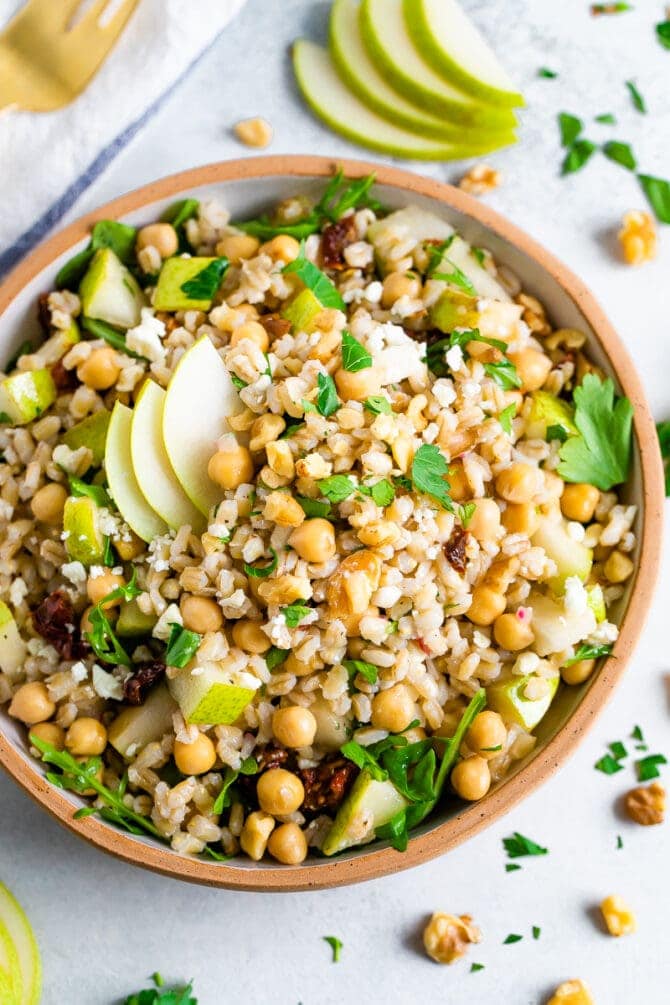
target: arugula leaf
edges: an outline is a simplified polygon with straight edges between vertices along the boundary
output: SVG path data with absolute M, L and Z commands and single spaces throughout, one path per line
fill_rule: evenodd
M 188 198 L 174 203 L 161 215 L 161 221 L 169 223 L 178 231 L 188 220 L 196 217 L 198 213 L 200 204 L 199 201 L 193 198 Z
M 143 360 L 146 358 L 127 347 L 125 339 L 125 333 L 103 321 L 86 317 L 80 318 L 80 325 L 91 334 L 97 338 L 101 338 L 114 348 L 133 358 Z
M 518 832 L 514 832 L 512 837 L 504 838 L 502 843 L 509 859 L 530 856 L 539 856 L 548 854 L 548 849 L 541 846 Z
M 503 940 L 503 945 L 507 945 L 516 943 L 522 940 L 523 936 L 519 934 L 511 933 Z
M 347 742 L 340 749 L 340 754 L 357 765 L 360 769 L 368 772 L 375 781 L 386 781 L 388 778 L 388 772 L 383 769 L 367 748 L 352 740 Z
M 283 664 L 289 654 L 290 650 L 283 650 L 273 645 L 264 655 L 264 658 L 269 671 L 272 672 L 279 666 Z
M 215 259 L 195 275 L 180 286 L 181 291 L 188 297 L 193 300 L 211 301 L 215 295 L 229 266 L 229 260 L 223 256 Z
M 670 224 L 670 182 L 660 178 L 648 175 L 638 174 L 638 180 L 642 187 L 646 197 L 658 220 L 663 223 Z
M 337 474 L 317 481 L 317 484 L 322 494 L 332 503 L 336 504 L 342 502 L 354 493 L 357 487 L 353 481 L 347 475 Z
M 579 435 L 572 436 L 560 447 L 558 472 L 565 481 L 593 484 L 603 492 L 627 480 L 632 446 L 632 433 L 631 429 L 633 409 L 629 400 L 623 397 L 615 398 L 613 381 L 609 378 L 602 380 L 594 374 L 589 373 L 575 390 L 573 395 L 575 406 L 574 421 L 579 431 Z
M 445 258 L 441 261 L 447 263 L 453 271 L 449 273 L 438 271 L 433 272 L 429 275 L 431 279 L 443 281 L 462 290 L 471 296 L 477 296 L 477 291 L 470 280 L 461 269 L 456 266 L 450 259 Z
M 368 683 L 372 684 L 376 683 L 378 676 L 378 668 L 374 665 L 365 661 L 353 659 L 343 660 L 342 664 L 351 678 L 359 673 Z
M 300 241 L 319 231 L 321 224 L 321 219 L 313 213 L 294 223 L 273 223 L 267 215 L 262 215 L 258 218 L 242 222 L 236 222 L 235 226 L 249 235 L 257 237 L 261 241 L 267 241 L 278 235 L 289 235 Z
M 110 248 L 125 265 L 132 262 L 135 254 L 136 228 L 111 220 L 100 220 L 93 227 L 89 244 L 64 264 L 57 274 L 55 282 L 57 288 L 76 289 L 96 251 L 102 248 Z
M 615 125 L 617 122 L 616 117 L 611 113 L 605 113 L 595 116 L 595 121 L 601 124 Z
M 93 256 L 94 251 L 90 242 L 89 244 L 65 263 L 58 272 L 55 279 L 55 284 L 57 289 L 69 289 L 73 291 L 77 288 Z
M 624 82 L 630 94 L 633 105 L 641 114 L 646 114 L 647 109 L 645 100 L 635 84 L 632 80 Z
M 341 166 L 328 184 L 320 200 L 315 209 L 321 216 L 334 222 L 351 209 L 356 209 L 368 206 L 372 208 L 380 208 L 380 204 L 369 197 L 368 193 L 375 180 L 374 173 L 347 184 Z
M 273 559 L 265 566 L 255 566 L 244 562 L 244 570 L 247 575 L 254 578 L 266 578 L 272 574 L 278 567 L 278 556 L 276 551 L 272 547 L 268 547 Z
M 573 146 L 583 129 L 583 122 L 578 118 L 568 113 L 562 112 L 558 114 L 558 121 L 561 141 L 561 145 L 568 148 Z
M 597 148 L 596 144 L 586 139 L 580 139 L 575 142 L 569 150 L 562 164 L 561 173 L 563 176 L 567 174 L 574 173 L 582 168 L 588 161 Z
M 620 760 L 625 759 L 628 755 L 625 745 L 620 741 L 615 741 L 609 745 L 612 755 L 616 760 Z
M 665 421 L 657 424 L 656 428 L 659 440 L 659 444 L 664 465 L 665 479 L 665 495 L 670 497 L 670 422 Z
M 667 760 L 665 756 L 661 754 L 653 754 L 641 759 L 635 762 L 639 782 L 648 781 L 661 776 L 657 766 L 667 764 Z
M 632 171 L 636 170 L 637 164 L 634 154 L 630 145 L 619 141 L 609 141 L 603 145 L 603 152 L 607 158 Z
M 512 421 L 516 414 L 516 405 L 513 403 L 502 410 L 498 416 L 498 420 L 505 433 L 509 435 L 512 433 Z
M 498 386 L 505 390 L 510 390 L 522 387 L 522 381 L 514 363 L 505 356 L 501 361 L 484 363 L 483 366 L 486 374 L 492 378 Z
M 372 357 L 368 350 L 346 330 L 342 334 L 342 364 L 344 369 L 350 372 L 357 372 L 372 366 Z
M 449 494 L 449 484 L 446 479 L 449 469 L 449 465 L 438 447 L 434 444 L 422 444 L 414 456 L 411 471 L 411 477 L 413 486 L 416 491 L 429 495 L 446 510 L 453 511 L 453 502 Z
M 382 414 L 392 414 L 392 409 L 391 404 L 387 398 L 381 395 L 379 396 L 371 396 L 366 399 L 364 403 L 364 409 L 375 415 Z
M 340 403 L 337 394 L 337 390 L 333 379 L 329 374 L 319 373 L 317 380 L 317 386 L 318 390 L 317 399 L 317 409 L 322 416 L 328 417 L 339 409 Z
M 197 651 L 202 641 L 202 635 L 192 631 L 188 630 L 178 623 L 170 623 L 170 633 L 165 654 L 165 665 L 181 668 L 185 667 Z
M 607 775 L 611 775 L 623 770 L 623 765 L 610 754 L 608 753 L 598 760 L 594 766 L 598 770 Z
M 329 944 L 332 950 L 332 962 L 335 963 L 339 962 L 343 945 L 340 939 L 334 936 L 324 936 L 322 940 Z
M 109 568 L 113 568 L 116 564 L 114 551 L 110 537 L 106 536 L 104 539 L 103 565 Z
M 284 616 L 287 627 L 292 628 L 296 628 L 301 621 L 312 611 L 312 608 L 303 604 L 298 601 L 295 601 L 291 604 L 280 609 Z
M 656 24 L 655 28 L 657 39 L 664 48 L 670 50 L 670 19 Z
M 332 510 L 330 503 L 298 496 L 297 500 L 308 518 L 327 518 L 331 516 Z
M 111 601 L 121 600 L 127 601 L 136 597 L 142 592 L 136 584 L 136 570 L 133 569 L 132 577 L 126 585 L 117 587 L 99 601 L 91 610 L 89 614 L 89 620 L 92 628 L 92 632 L 84 632 L 84 636 L 90 644 L 98 658 L 107 663 L 130 667 L 133 663 L 116 636 L 109 618 L 103 607 Z
M 344 311 L 346 307 L 339 292 L 329 278 L 315 265 L 305 257 L 304 241 L 301 246 L 299 255 L 282 269 L 283 274 L 296 274 L 306 287 L 311 290 L 323 307 L 340 309 Z
M 454 241 L 456 235 L 452 234 L 444 240 L 438 243 L 428 242 L 424 242 L 424 249 L 428 255 L 428 264 L 425 271 L 428 278 L 432 277 L 434 273 L 441 263 L 445 253 Z
M 98 507 L 108 507 L 112 505 L 111 500 L 104 486 L 87 483 L 81 479 L 74 476 L 69 476 L 69 482 L 70 494 L 74 497 L 88 497 L 92 499 Z
M 546 67 L 542 67 L 538 69 L 538 76 L 542 78 L 549 79 L 554 79 L 558 77 L 558 73 Z
M 568 667 L 587 659 L 596 659 L 610 654 L 613 648 L 612 644 L 602 644 L 598 645 L 586 644 L 582 644 L 575 650 L 575 655 L 566 661 L 564 666 Z

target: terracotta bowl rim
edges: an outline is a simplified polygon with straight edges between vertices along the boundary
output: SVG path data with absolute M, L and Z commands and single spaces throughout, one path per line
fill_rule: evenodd
M 634 430 L 639 452 L 643 522 L 639 562 L 636 578 L 612 657 L 607 659 L 569 720 L 531 761 L 486 798 L 425 833 L 412 838 L 404 855 L 386 847 L 375 847 L 352 858 L 297 866 L 243 867 L 185 857 L 169 849 L 142 843 L 91 816 L 74 821 L 72 803 L 44 779 L 39 768 L 26 761 L 0 731 L 0 764 L 31 797 L 71 831 L 101 849 L 125 861 L 165 875 L 197 883 L 233 889 L 266 892 L 323 889 L 376 878 L 428 861 L 471 837 L 505 813 L 547 779 L 565 761 L 595 719 L 621 677 L 643 627 L 659 569 L 664 492 L 662 468 L 653 418 L 630 356 L 603 311 L 581 279 L 514 224 L 457 188 L 404 170 L 364 161 L 301 155 L 280 155 L 219 162 L 176 173 L 130 192 L 85 215 L 41 244 L 0 284 L 0 317 L 23 288 L 44 268 L 87 235 L 96 219 L 122 217 L 151 203 L 202 186 L 247 179 L 268 179 L 279 176 L 323 178 L 341 165 L 347 177 L 355 178 L 375 172 L 377 183 L 433 199 L 476 220 L 538 263 L 585 316 L 609 362 L 612 373 L 634 406 Z

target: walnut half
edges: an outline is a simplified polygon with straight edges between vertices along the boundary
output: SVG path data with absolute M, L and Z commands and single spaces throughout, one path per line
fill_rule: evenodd
M 479 943 L 481 939 L 481 933 L 478 927 L 472 923 L 472 918 L 468 915 L 456 916 L 440 912 L 435 912 L 423 931 L 423 942 L 427 953 L 435 962 L 450 964 L 464 956 L 470 943 Z
M 655 782 L 650 785 L 637 787 L 629 791 L 624 798 L 624 806 L 629 817 L 637 823 L 645 826 L 663 823 L 666 804 L 666 793 L 664 787 L 659 782 Z
M 582 980 L 576 979 L 564 982 L 557 988 L 547 1005 L 595 1005 L 589 990 Z

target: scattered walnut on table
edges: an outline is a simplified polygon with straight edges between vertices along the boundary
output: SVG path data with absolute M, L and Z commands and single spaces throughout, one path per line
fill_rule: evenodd
M 582 980 L 578 979 L 574 979 L 562 983 L 556 990 L 546 1005 L 594 1005 L 594 1001 L 588 988 Z
M 634 913 L 626 904 L 622 897 L 618 895 L 610 895 L 602 901 L 600 908 L 605 924 L 610 934 L 617 937 L 635 932 L 637 925 Z
M 479 163 L 470 168 L 464 176 L 459 181 L 458 186 L 460 189 L 472 195 L 477 196 L 485 194 L 495 189 L 501 184 L 502 176 L 499 171 L 484 163 Z
M 655 223 L 650 213 L 634 210 L 626 213 L 623 218 L 622 226 L 617 235 L 622 248 L 623 257 L 627 264 L 638 265 L 655 258 L 657 250 L 657 237 Z
M 239 121 L 234 127 L 234 131 L 236 135 L 241 142 L 248 146 L 259 148 L 267 147 L 273 139 L 273 129 L 268 121 L 260 117 L 257 117 Z
M 637 787 L 629 791 L 624 798 L 625 809 L 629 817 L 637 823 L 645 826 L 663 823 L 666 804 L 666 793 L 664 787 L 659 782 L 655 782 L 650 785 Z
M 481 932 L 468 915 L 457 916 L 441 912 L 435 912 L 423 931 L 423 941 L 426 952 L 437 963 L 452 964 L 465 955 L 469 944 L 481 942 Z

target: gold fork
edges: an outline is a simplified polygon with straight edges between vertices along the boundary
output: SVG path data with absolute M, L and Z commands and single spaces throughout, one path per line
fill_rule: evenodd
M 68 104 L 84 89 L 114 45 L 139 0 L 123 0 L 106 24 L 100 22 L 109 0 L 95 0 L 77 24 L 72 22 L 83 0 L 29 0 L 0 35 L 0 108 L 13 107 L 31 111 L 50 111 Z

